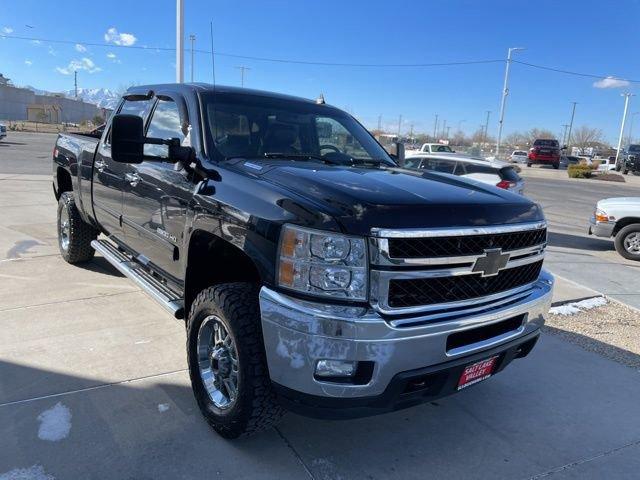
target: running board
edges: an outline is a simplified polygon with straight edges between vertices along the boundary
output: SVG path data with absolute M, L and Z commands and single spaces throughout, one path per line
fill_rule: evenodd
M 170 289 L 151 274 L 137 262 L 120 250 L 111 242 L 107 240 L 93 240 L 90 245 L 119 271 L 134 282 L 146 293 L 155 300 L 177 319 L 184 319 L 184 301 L 177 293 Z

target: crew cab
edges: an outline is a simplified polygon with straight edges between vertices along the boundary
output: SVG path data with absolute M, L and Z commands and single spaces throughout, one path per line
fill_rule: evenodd
M 58 233 L 61 256 L 71 264 L 90 261 L 96 251 L 186 325 L 188 366 L 195 398 L 205 419 L 226 439 L 251 434 L 273 425 L 287 409 L 322 418 L 341 418 L 376 414 L 412 406 L 460 391 L 503 370 L 512 360 L 528 355 L 538 339 L 551 299 L 554 278 L 542 268 L 546 244 L 546 223 L 541 207 L 518 194 L 450 175 L 401 168 L 403 149 L 393 159 L 361 124 L 345 112 L 324 103 L 272 93 L 203 84 L 170 84 L 130 87 L 99 137 L 60 133 L 53 153 L 53 185 L 58 204 Z
M 529 151 L 527 164 L 528 168 L 535 164 L 551 165 L 554 169 L 558 169 L 560 165 L 560 157 L 561 149 L 558 140 L 554 139 L 536 139 Z
M 455 153 L 453 149 L 448 145 L 443 144 L 439 143 L 424 143 L 419 150 L 420 153 L 428 153 L 432 154 L 437 153 Z
M 626 259 L 640 261 L 640 197 L 615 197 L 601 200 L 597 202 L 594 212 L 590 220 L 588 231 L 590 235 L 606 238 L 614 238 L 614 244 L 617 252 Z

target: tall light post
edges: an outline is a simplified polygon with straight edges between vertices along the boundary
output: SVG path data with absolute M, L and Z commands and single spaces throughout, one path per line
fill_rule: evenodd
M 437 136 L 438 120 L 438 114 L 435 114 L 434 132 L 433 136 L 433 140 L 436 141 Z
M 567 144 L 566 139 L 567 130 L 569 126 L 569 124 L 563 124 L 562 127 L 564 127 L 562 139 L 562 146 L 566 145 Z
M 488 128 L 491 111 L 486 111 L 486 121 L 484 126 L 483 139 L 483 144 L 487 142 L 488 134 Z
M 176 83 L 184 83 L 184 0 L 176 0 Z
M 190 42 L 191 46 L 191 71 L 190 80 L 193 84 L 194 80 L 194 45 L 196 38 L 194 34 L 190 34 L 189 37 Z
M 397 136 L 400 137 L 402 122 L 402 115 L 399 115 L 398 125 Z
M 513 47 L 508 49 L 508 52 L 504 80 L 501 103 L 499 119 L 499 123 L 498 132 L 495 156 L 497 157 L 499 155 L 502 133 L 505 109 L 506 105 L 506 101 L 509 91 L 509 78 L 510 68 L 512 60 L 512 53 L 518 51 L 524 50 L 524 48 L 518 47 Z
M 573 123 L 575 115 L 575 111 L 577 103 L 578 102 L 572 102 L 573 105 L 571 118 L 568 131 L 568 135 L 566 138 L 566 143 L 563 144 L 569 145 L 570 143 L 570 138 L 571 136 Z
M 617 166 L 620 152 L 622 145 L 624 130 L 626 119 L 628 108 L 629 101 L 631 96 L 636 96 L 633 94 L 628 92 L 626 93 L 622 93 L 621 96 L 625 97 L 625 101 L 623 115 L 622 119 L 620 132 L 619 139 L 617 147 L 615 162 Z
M 630 123 L 627 140 L 627 144 L 630 145 L 632 142 L 632 134 L 634 119 L 635 115 L 639 114 L 640 112 L 633 112 L 630 116 Z

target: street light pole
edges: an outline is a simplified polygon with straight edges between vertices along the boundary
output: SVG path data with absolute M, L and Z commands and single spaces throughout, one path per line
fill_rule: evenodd
M 399 115 L 398 126 L 397 136 L 400 137 L 402 121 L 402 115 Z
M 620 95 L 625 97 L 625 102 L 620 132 L 617 148 L 615 162 L 618 166 L 618 161 L 623 138 L 624 130 L 626 119 L 628 108 L 629 101 L 631 96 L 635 95 L 627 92 Z
M 564 125 L 560 125 L 565 128 L 564 129 L 562 139 L 562 146 L 563 146 L 567 144 L 566 139 L 567 130 L 569 126 L 568 124 L 562 124 Z
M 499 118 L 499 124 L 495 156 L 499 156 L 502 133 L 505 109 L 507 96 L 509 92 L 509 77 L 510 69 L 512 58 L 512 53 L 516 51 L 523 50 L 523 48 L 518 47 L 508 48 L 508 53 L 505 71 L 505 74 L 503 87 L 501 103 Z
M 194 43 L 196 39 L 195 35 L 190 33 L 189 38 L 191 45 L 191 71 L 190 80 L 193 84 L 194 80 Z
M 176 0 L 176 83 L 184 83 L 184 0 Z
M 435 120 L 434 129 L 433 140 L 436 141 L 437 136 L 438 118 L 438 114 L 435 114 Z
M 570 140 L 575 113 L 576 106 L 577 102 L 572 102 L 573 105 L 571 118 L 569 126 L 568 135 L 566 139 L 566 143 L 563 142 L 563 147 L 564 145 L 568 145 L 570 144 Z
M 486 120 L 484 128 L 483 143 L 483 144 L 487 142 L 488 134 L 488 128 L 491 111 L 486 111 Z

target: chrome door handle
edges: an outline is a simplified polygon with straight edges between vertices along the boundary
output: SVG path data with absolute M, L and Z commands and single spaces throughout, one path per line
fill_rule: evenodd
M 139 175 L 135 173 L 131 174 L 132 173 L 126 173 L 125 176 L 126 181 L 130 183 L 130 185 L 134 187 L 138 184 L 141 179 Z
M 102 160 L 97 160 L 94 165 L 95 165 L 95 168 L 101 173 L 105 170 L 106 166 L 106 163 Z

